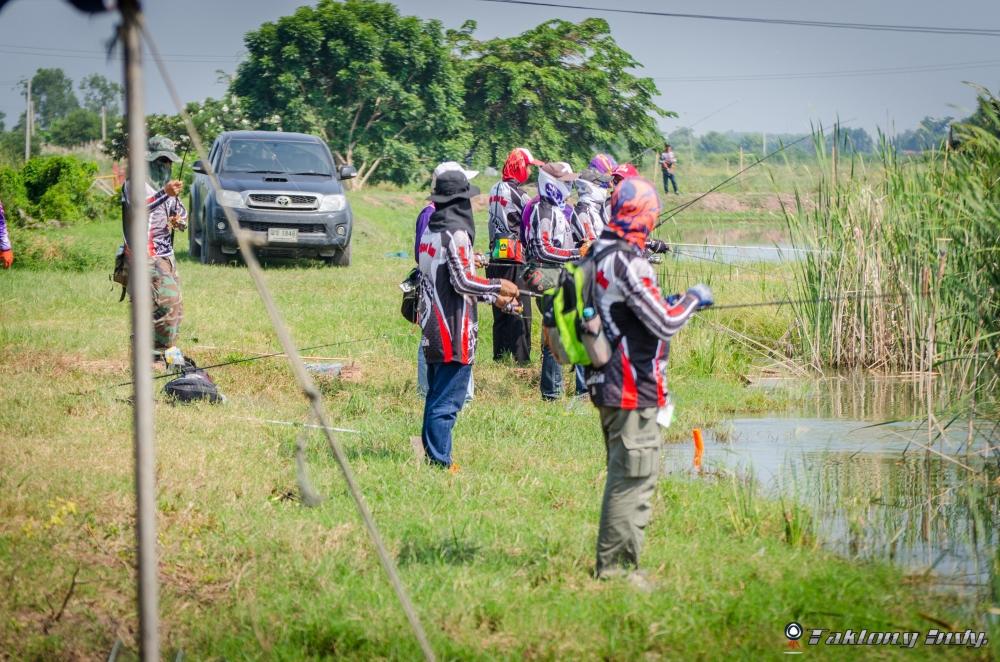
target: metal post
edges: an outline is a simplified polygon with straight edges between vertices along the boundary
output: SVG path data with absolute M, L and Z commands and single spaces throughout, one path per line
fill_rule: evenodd
M 121 38 L 124 48 L 124 71 L 128 141 L 129 235 L 131 239 L 129 264 L 132 328 L 132 350 L 136 511 L 136 534 L 138 558 L 138 598 L 140 659 L 146 662 L 159 661 L 157 550 L 156 545 L 155 465 L 152 368 L 153 346 L 151 283 L 147 250 L 148 224 L 145 197 L 147 172 L 146 155 L 146 133 L 144 115 L 138 0 L 122 0 L 119 4 L 122 17 Z
M 102 142 L 106 142 L 107 138 L 106 131 L 106 106 L 102 104 L 101 109 L 101 136 Z
M 31 120 L 33 113 L 31 95 L 32 80 L 30 77 L 27 82 L 26 101 L 25 128 L 25 161 L 30 160 L 31 142 L 31 135 L 32 131 Z

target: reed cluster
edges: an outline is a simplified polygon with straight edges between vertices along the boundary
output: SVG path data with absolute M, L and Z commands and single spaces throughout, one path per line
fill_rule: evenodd
M 995 393 L 1000 368 L 1000 118 L 994 113 L 983 126 L 956 126 L 956 141 L 918 156 L 899 154 L 883 135 L 878 156 L 867 161 L 855 155 L 838 161 L 839 131 L 835 130 L 832 145 L 817 131 L 815 145 L 821 168 L 815 192 L 809 198 L 797 191 L 794 206 L 785 209 L 791 237 L 795 247 L 818 249 L 795 263 L 797 297 L 795 339 L 804 358 L 818 368 L 863 369 L 886 372 L 931 374 L 953 367 L 962 393 Z

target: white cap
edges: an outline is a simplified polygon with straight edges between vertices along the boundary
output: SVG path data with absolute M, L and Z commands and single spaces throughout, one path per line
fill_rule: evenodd
M 455 171 L 462 172 L 466 178 L 470 181 L 479 174 L 478 171 L 470 170 L 466 170 L 460 163 L 453 161 L 441 162 L 434 170 L 432 176 L 431 187 L 433 188 L 438 176 L 446 172 Z

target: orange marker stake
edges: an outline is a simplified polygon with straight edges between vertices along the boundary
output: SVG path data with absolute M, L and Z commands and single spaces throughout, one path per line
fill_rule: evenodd
M 702 461 L 704 450 L 704 446 L 701 429 L 699 428 L 694 428 L 693 431 L 694 451 L 693 467 L 699 474 L 702 470 Z

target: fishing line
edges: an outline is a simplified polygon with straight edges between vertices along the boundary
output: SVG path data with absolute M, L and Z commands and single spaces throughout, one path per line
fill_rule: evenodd
M 403 333 L 382 335 L 323 344 L 299 348 L 299 353 L 329 347 L 367 342 L 375 340 L 395 338 L 405 335 L 410 335 L 408 331 Z M 285 352 L 275 352 L 242 358 L 204 366 L 197 366 L 201 370 L 206 370 L 281 356 L 285 355 Z M 153 376 L 153 380 L 168 379 L 176 376 L 176 373 L 170 373 Z M 134 384 L 130 381 L 104 387 L 109 389 Z M 94 392 L 90 391 L 79 395 Z
M 694 199 L 665 211 L 661 213 L 661 220 L 654 225 L 653 232 L 661 226 L 668 220 L 707 196 L 735 179 L 744 173 L 770 158 L 785 151 L 789 148 L 808 139 L 814 138 L 814 134 L 808 134 L 788 143 L 784 144 L 778 149 L 761 157 L 755 161 L 714 186 Z M 825 131 L 820 135 L 825 135 Z
M 906 297 L 903 293 L 893 294 L 873 294 L 860 293 L 855 294 L 825 297 L 793 300 L 789 299 L 739 304 L 734 304 L 714 305 L 704 309 L 705 311 L 728 309 L 768 306 L 799 305 L 803 304 L 858 300 L 902 299 Z
M 341 470 L 344 480 L 372 542 L 382 567 L 392 587 L 425 659 L 433 662 L 436 658 L 419 616 L 399 575 L 397 565 L 387 548 L 357 481 L 346 454 L 337 438 L 328 427 L 327 416 L 320 393 L 302 361 L 288 328 L 264 279 L 263 272 L 246 236 L 242 233 L 239 219 L 232 208 L 222 207 L 228 222 L 237 232 L 236 238 L 249 275 L 267 312 L 273 328 L 285 352 L 288 362 L 303 395 L 308 402 L 316 421 L 321 424 L 331 452 Z M 198 131 L 180 98 L 175 85 L 160 55 L 157 45 L 144 21 L 140 17 L 139 28 L 160 73 L 167 91 L 183 121 L 196 152 L 206 164 L 206 173 L 216 195 L 222 190 L 222 186 L 210 162 Z

